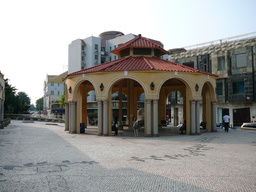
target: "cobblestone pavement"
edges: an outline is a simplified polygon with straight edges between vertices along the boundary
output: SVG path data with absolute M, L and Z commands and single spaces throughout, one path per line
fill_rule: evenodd
M 188 135 L 178 135 L 155 137 L 140 137 L 114 136 L 104 137 L 88 134 L 70 134 L 64 131 L 64 124 L 48 125 L 42 122 L 28 123 L 22 123 L 22 121 L 14 121 L 4 129 L 0 130 L 0 192 L 22 191 L 27 192 L 33 191 L 48 192 L 77 192 L 146 191 L 194 191 L 198 192 L 227 191 L 255 191 L 256 187 L 256 131 L 251 130 L 231 130 L 227 133 L 220 129 L 216 132 L 192 136 Z

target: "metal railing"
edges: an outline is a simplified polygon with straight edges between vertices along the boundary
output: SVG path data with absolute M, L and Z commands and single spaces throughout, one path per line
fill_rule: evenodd
M 203 43 L 193 45 L 184 47 L 187 50 L 200 49 L 206 47 L 220 45 L 226 43 L 234 42 L 236 41 L 254 38 L 256 37 L 256 32 L 251 32 L 253 33 L 249 33 L 236 36 L 216 40 Z

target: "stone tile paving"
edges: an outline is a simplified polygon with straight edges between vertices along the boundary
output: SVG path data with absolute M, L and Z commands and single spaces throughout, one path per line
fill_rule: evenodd
M 256 131 L 244 130 L 231 130 L 227 133 L 220 129 L 216 132 L 193 136 L 185 135 L 178 135 L 155 137 L 147 137 L 117 136 L 101 137 L 89 134 L 70 134 L 64 131 L 64 124 L 48 125 L 38 122 L 25 124 L 20 121 L 12 121 L 11 125 L 0 131 L 0 192 L 19 191 L 40 191 L 51 192 L 59 191 L 63 192 L 102 191 L 106 192 L 115 191 L 198 191 L 204 192 L 219 191 L 255 191 L 256 187 Z

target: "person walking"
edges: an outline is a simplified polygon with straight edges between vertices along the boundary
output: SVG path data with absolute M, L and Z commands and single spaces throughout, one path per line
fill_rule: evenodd
M 139 124 L 138 120 L 134 115 L 133 120 L 133 125 L 134 133 L 135 137 L 138 137 Z
M 227 114 L 223 116 L 224 128 L 225 126 L 225 132 L 228 132 L 229 130 L 229 128 L 230 116 Z

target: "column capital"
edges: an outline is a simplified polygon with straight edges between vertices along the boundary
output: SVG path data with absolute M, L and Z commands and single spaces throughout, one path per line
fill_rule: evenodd
M 217 104 L 217 101 L 211 101 L 212 104 L 215 105 Z
M 156 104 L 158 103 L 159 99 L 153 99 L 153 103 Z
M 152 99 L 146 99 L 146 103 L 151 103 Z
M 72 104 L 76 104 L 78 102 L 76 101 L 69 101 L 68 103 L 72 105 Z
M 191 103 L 195 104 L 198 100 L 190 100 Z

